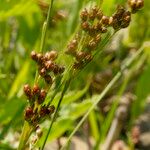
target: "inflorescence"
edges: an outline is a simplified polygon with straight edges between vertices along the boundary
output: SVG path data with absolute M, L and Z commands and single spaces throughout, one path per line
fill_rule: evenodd
M 102 35 L 108 32 L 108 27 L 112 27 L 115 31 L 121 30 L 120 29 L 128 27 L 131 21 L 131 14 L 136 12 L 138 10 L 143 7 L 145 1 L 141 0 L 128 0 L 129 7 L 131 8 L 131 12 L 124 7 L 119 5 L 117 8 L 115 13 L 110 16 L 105 16 L 100 8 L 96 6 L 92 7 L 88 9 L 86 8 L 81 11 L 80 16 L 81 23 L 80 27 L 80 31 L 75 36 L 69 43 L 67 47 L 66 53 L 74 57 L 75 58 L 74 67 L 75 69 L 79 69 L 89 62 L 93 59 L 93 52 L 98 46 L 102 39 Z
M 53 105 L 48 105 L 44 104 L 45 99 L 47 95 L 47 88 L 40 88 L 38 84 L 36 82 L 32 88 L 29 84 L 25 84 L 23 89 L 26 96 L 28 100 L 29 104 L 29 105 L 25 110 L 24 117 L 26 121 L 36 129 L 39 130 L 39 124 L 47 118 L 51 118 L 51 116 L 54 112 L 55 110 L 55 106 Z M 65 68 L 62 66 L 58 65 L 55 61 L 58 55 L 59 54 L 55 51 L 53 50 L 49 52 L 44 53 L 46 54 L 38 53 L 37 53 L 34 51 L 31 52 L 31 58 L 37 63 L 38 69 L 38 73 L 44 80 L 46 84 L 46 87 L 50 87 L 51 86 L 53 82 L 52 75 L 53 73 L 53 76 L 59 75 L 63 73 Z
M 81 11 L 80 16 L 81 22 L 79 31 L 69 43 L 67 47 L 66 53 L 74 57 L 75 60 L 73 66 L 74 69 L 79 69 L 81 68 L 93 59 L 93 52 L 98 46 L 102 39 L 102 35 L 108 32 L 108 28 L 111 27 L 116 31 L 129 26 L 131 19 L 131 14 L 136 12 L 144 6 L 144 0 L 128 0 L 128 4 L 130 8 L 130 11 L 126 9 L 126 8 L 122 6 L 118 6 L 115 13 L 110 16 L 105 16 L 100 8 L 96 6 L 92 7 L 88 9 L 86 8 Z M 31 88 L 27 83 L 24 87 L 24 92 L 27 97 L 29 102 L 29 106 L 25 110 L 24 116 L 26 121 L 37 129 L 37 132 L 39 132 L 39 123 L 43 121 L 47 118 L 50 118 L 53 113 L 54 113 L 55 109 L 54 105 L 48 105 L 44 104 L 44 102 L 48 92 L 46 88 L 40 88 L 37 83 Z M 44 80 L 47 86 L 51 86 L 53 82 L 52 76 L 60 75 L 64 72 L 65 68 L 62 66 L 57 64 L 55 61 L 58 55 L 57 51 L 53 50 L 44 54 L 33 51 L 31 53 L 31 58 L 37 63 L 38 69 L 38 73 Z

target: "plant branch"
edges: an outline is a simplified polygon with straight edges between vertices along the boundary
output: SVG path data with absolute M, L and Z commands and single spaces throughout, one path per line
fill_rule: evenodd
M 120 70 L 110 82 L 102 92 L 97 99 L 89 109 L 87 112 L 80 121 L 73 131 L 68 138 L 66 142 L 62 148 L 60 149 L 63 150 L 64 150 L 68 142 L 70 141 L 72 137 L 76 132 L 88 116 L 90 113 L 95 107 L 99 102 L 107 93 L 118 80 L 121 76 L 125 69 L 127 69 L 131 64 L 137 57 L 139 55 L 140 55 L 143 50 L 145 46 L 144 43 L 143 45 L 132 57 L 128 59 L 129 60 L 124 63 L 126 64 L 123 64 Z
M 69 86 L 71 80 L 69 80 L 71 79 L 67 80 L 62 91 L 61 96 L 60 98 L 57 106 L 54 114 L 51 122 L 47 133 L 43 143 L 42 146 L 41 150 L 45 149 L 44 148 L 49 135 L 53 124 L 57 116 L 61 103 L 65 93 Z

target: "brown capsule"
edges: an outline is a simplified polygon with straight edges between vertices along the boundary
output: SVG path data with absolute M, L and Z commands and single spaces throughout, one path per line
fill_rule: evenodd
M 75 52 L 76 48 L 76 46 L 70 43 L 67 45 L 67 52 L 71 54 L 73 54 Z
M 106 33 L 107 32 L 107 28 L 106 27 L 102 27 L 101 31 L 102 33 Z
M 53 114 L 55 110 L 55 106 L 53 105 L 52 105 L 48 107 L 49 113 L 50 115 Z
M 76 56 L 76 60 L 78 61 L 82 61 L 84 58 L 86 54 L 85 52 L 81 51 L 77 53 Z
M 50 57 L 49 52 L 46 52 L 44 56 L 46 61 L 50 60 Z
M 107 16 L 103 16 L 101 20 L 102 24 L 107 25 L 109 25 L 109 17 Z
M 67 46 L 67 50 L 66 53 L 69 54 L 74 55 L 76 53 L 76 49 L 78 44 L 78 41 L 75 39 L 74 39 L 71 41 L 70 42 Z
M 47 71 L 46 70 L 44 67 L 39 70 L 39 74 L 43 77 L 45 76 Z
M 89 18 L 90 20 L 94 20 L 96 17 L 98 10 L 98 8 L 96 6 L 92 8 L 89 13 Z
M 55 60 L 56 59 L 58 55 L 57 51 L 53 50 L 51 51 L 46 53 L 45 56 L 46 60 Z
M 56 75 L 59 74 L 59 66 L 57 65 L 55 65 L 53 69 L 53 73 Z
M 34 113 L 32 108 L 31 107 L 27 107 L 25 110 L 24 116 L 25 118 L 25 120 L 29 120 L 33 117 Z
M 23 88 L 24 92 L 28 98 L 31 98 L 32 97 L 32 93 L 31 88 L 29 85 L 30 84 L 26 84 L 25 86 L 24 84 L 24 90 Z
M 86 31 L 90 30 L 89 29 L 89 23 L 88 22 L 84 22 L 81 24 L 81 28 Z
M 87 54 L 85 57 L 85 61 L 88 62 L 90 62 L 93 58 L 91 54 Z
M 57 51 L 53 50 L 51 51 L 50 52 L 50 56 L 51 60 L 55 60 L 58 56 L 58 55 Z
M 82 12 L 81 10 L 80 17 L 82 20 L 82 21 L 86 21 L 88 18 L 88 13 L 87 9 L 84 9 Z
M 81 61 L 79 62 L 75 62 L 73 66 L 74 69 L 81 69 L 83 67 L 84 63 L 85 62 Z
M 43 103 L 46 97 L 47 93 L 43 88 L 40 92 L 39 96 L 38 97 L 38 102 L 39 104 Z
M 33 87 L 32 91 L 33 95 L 34 96 L 38 96 L 40 93 L 40 88 L 36 83 Z
M 131 18 L 131 13 L 128 11 L 127 11 L 123 14 L 122 19 L 121 28 L 125 28 L 130 24 Z
M 115 18 L 113 18 L 112 28 L 113 27 L 116 31 L 119 27 L 120 29 L 120 22 L 117 22 L 119 21 Z
M 144 0 L 128 0 L 128 5 L 131 7 L 132 13 L 135 13 L 144 6 Z
M 96 15 L 97 19 L 100 20 L 101 20 L 101 19 L 103 15 L 102 11 L 100 10 L 99 10 Z
M 34 51 L 31 52 L 31 57 L 34 61 L 38 61 L 37 53 Z
M 46 106 L 42 106 L 40 109 L 39 113 L 40 117 L 45 117 L 47 113 L 47 107 Z
M 59 66 L 59 73 L 62 74 L 64 72 L 65 68 L 66 67 L 61 66 L 60 68 Z
M 101 31 L 102 27 L 102 26 L 101 22 L 99 22 L 96 24 L 97 28 L 96 26 L 97 30 L 97 31 Z
M 54 65 L 53 61 L 49 60 L 50 61 L 46 61 L 44 64 L 44 65 L 46 69 L 47 70 L 51 71 L 52 69 L 53 71 Z
M 93 6 L 95 7 L 92 7 L 92 11 L 96 14 L 99 10 L 97 6 Z
M 43 57 L 44 56 L 40 53 L 37 54 L 38 63 L 42 63 Z
M 96 40 L 91 40 L 88 44 L 88 48 L 91 49 L 91 50 L 96 48 L 97 44 L 95 41 Z
M 137 9 L 141 9 L 144 5 L 144 0 L 138 0 L 136 5 Z
M 120 5 L 117 7 L 116 17 L 119 18 L 121 18 L 125 11 L 126 11 L 124 7 Z
M 45 74 L 44 79 L 47 84 L 52 84 L 52 79 L 50 75 L 46 75 Z

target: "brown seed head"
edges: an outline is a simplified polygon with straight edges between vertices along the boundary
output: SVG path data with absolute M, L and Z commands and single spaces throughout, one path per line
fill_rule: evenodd
M 107 32 L 107 28 L 106 27 L 102 27 L 101 31 L 102 33 L 106 33 Z
M 47 84 L 52 84 L 52 79 L 50 75 L 46 75 L 45 74 L 44 79 Z
M 85 57 L 85 61 L 88 62 L 90 62 L 93 58 L 91 54 L 87 54 Z
M 34 51 L 31 52 L 31 57 L 34 61 L 38 61 L 37 53 Z
M 43 77 L 45 76 L 47 71 L 46 70 L 44 67 L 39 70 L 39 74 Z
M 89 29 L 89 23 L 88 22 L 85 22 L 81 23 L 81 28 L 86 31 L 90 30 Z
M 51 71 L 52 69 L 53 71 L 54 65 L 53 61 L 49 60 L 50 61 L 46 61 L 44 65 L 46 69 L 47 70 Z
M 31 86 L 30 88 L 29 84 L 25 84 L 27 85 L 24 85 L 24 90 L 23 88 L 24 92 L 28 98 L 31 98 L 32 97 Z
M 109 17 L 107 16 L 103 16 L 101 20 L 102 24 L 107 25 L 109 25 Z
M 86 54 L 85 52 L 81 51 L 77 53 L 76 56 L 76 60 L 78 61 L 82 61 L 84 58 Z
M 37 54 L 38 63 L 42 63 L 43 57 L 44 56 L 40 53 Z
M 36 83 L 33 87 L 32 91 L 33 95 L 34 96 L 38 96 L 40 93 L 40 88 Z
M 88 18 L 88 13 L 87 9 L 84 9 L 80 14 L 80 19 L 81 17 L 82 21 L 86 21 Z
M 45 117 L 47 114 L 47 107 L 46 106 L 42 106 L 40 109 L 40 112 L 39 110 L 40 117 Z
M 50 115 L 53 114 L 55 110 L 55 106 L 53 105 L 52 105 L 48 107 L 49 113 Z
M 46 97 L 47 93 L 43 88 L 40 92 L 39 96 L 38 97 L 38 102 L 39 104 L 43 103 Z
M 135 13 L 144 6 L 144 0 L 128 0 L 128 5 L 130 6 L 132 13 Z
M 91 50 L 96 48 L 97 44 L 93 38 L 88 44 L 88 48 L 91 49 Z
M 96 15 L 97 19 L 100 20 L 101 20 L 101 19 L 103 15 L 102 11 L 100 10 L 99 10 Z
M 46 60 L 55 60 L 56 59 L 58 55 L 57 51 L 53 50 L 51 51 L 46 53 L 45 56 Z
M 30 107 L 28 107 L 25 109 L 25 113 L 24 114 L 25 120 L 30 120 L 34 114 L 33 111 L 34 110 Z

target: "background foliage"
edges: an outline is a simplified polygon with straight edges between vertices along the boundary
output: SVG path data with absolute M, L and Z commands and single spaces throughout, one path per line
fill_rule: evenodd
M 15 137 L 14 140 L 17 143 L 20 132 L 21 132 L 24 120 L 23 115 L 24 108 L 27 105 L 26 98 L 23 94 L 23 85 L 28 82 L 33 85 L 36 69 L 36 65 L 31 61 L 29 56 L 31 51 L 34 49 L 39 50 L 42 26 L 45 19 L 49 4 L 48 0 L 0 0 L 0 142 L 1 149 L 11 149 L 16 148 L 16 145 L 11 143 L 12 141 L 11 136 Z M 109 43 L 101 54 L 81 72 L 79 74 L 73 81 L 63 100 L 61 109 L 58 117 L 47 140 L 51 141 L 65 134 L 67 136 L 73 129 L 82 115 L 88 110 L 94 101 L 120 68 L 121 62 L 137 50 L 145 41 L 149 41 L 150 36 L 150 32 L 149 28 L 150 24 L 150 10 L 149 12 L 150 5 L 149 1 L 145 0 L 145 7 L 132 17 L 132 21 L 129 27 L 118 32 Z M 56 21 L 49 25 L 45 49 L 44 51 L 48 51 L 52 49 L 56 49 L 61 53 L 66 47 L 67 42 L 71 38 L 79 23 L 79 11 L 88 4 L 91 0 L 58 0 L 54 2 L 52 16 L 57 17 Z M 102 101 L 105 101 L 112 96 L 121 96 L 128 92 L 132 93 L 137 97 L 131 108 L 131 116 L 127 125 L 129 131 L 137 116 L 141 114 L 147 99 L 150 93 L 150 84 L 149 80 L 150 74 L 150 49 L 146 48 L 142 54 L 134 63 L 131 68 L 141 63 L 143 65 L 137 71 L 136 69 L 137 75 L 126 76 L 121 78 Z M 101 110 L 102 106 L 99 104 L 90 114 L 87 120 L 90 125 L 90 135 L 95 139 L 96 143 L 95 145 L 103 141 L 105 138 L 113 118 L 118 103 L 113 103 L 107 113 L 103 114 Z M 103 11 L 108 15 L 112 14 L 118 3 L 124 4 L 126 0 L 105 0 L 102 6 Z M 103 78 L 103 81 L 98 81 L 100 85 L 94 81 L 95 75 L 100 75 L 100 80 Z M 64 17 L 58 19 L 57 14 L 60 10 L 64 12 Z M 48 129 L 47 122 L 42 124 L 44 133 Z M 84 131 L 82 126 L 79 132 L 84 139 Z M 59 97 L 59 92 L 54 101 L 55 105 Z M 42 138 L 37 144 L 38 146 L 42 142 Z M 101 5 L 102 1 L 96 0 Z M 59 62 L 65 61 L 65 57 Z M 107 78 L 107 72 L 111 74 Z M 126 141 L 128 141 L 126 136 Z

